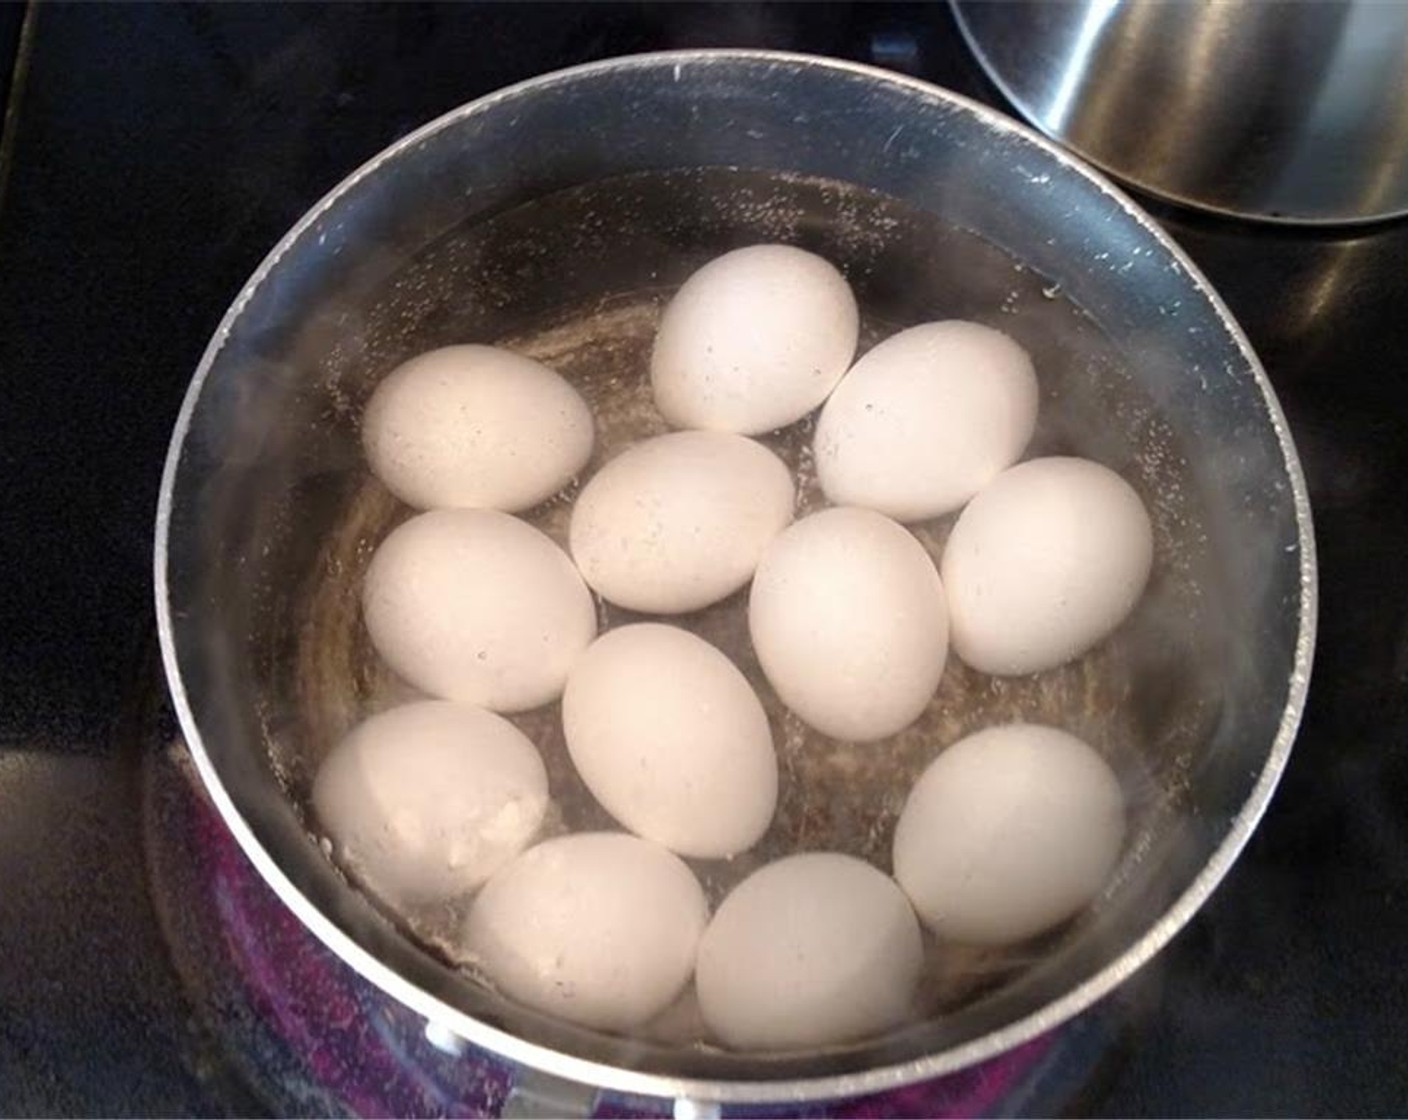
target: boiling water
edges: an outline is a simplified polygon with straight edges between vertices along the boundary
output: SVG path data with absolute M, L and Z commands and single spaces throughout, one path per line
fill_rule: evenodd
M 862 351 L 905 325 L 942 318 L 972 318 L 1011 333 L 1032 355 L 1043 391 L 1037 431 L 1027 455 L 1078 453 L 1111 465 L 1139 490 L 1152 516 L 1156 548 L 1155 574 L 1140 607 L 1118 633 L 1080 661 L 1029 679 L 998 679 L 973 673 L 952 657 L 930 706 L 915 724 L 890 740 L 862 745 L 835 742 L 811 730 L 785 709 L 763 678 L 747 638 L 746 590 L 704 611 L 673 620 L 725 651 L 751 681 L 769 714 L 782 782 L 774 824 L 754 850 L 727 861 L 691 861 L 714 904 L 748 872 L 787 852 L 818 849 L 852 853 L 889 872 L 892 829 L 911 783 L 942 748 L 979 727 L 1020 719 L 1062 726 L 1102 751 L 1122 777 L 1131 808 L 1131 840 L 1106 897 L 1141 872 L 1142 855 L 1178 815 L 1186 778 L 1218 712 L 1209 646 L 1213 613 L 1201 592 L 1206 546 L 1177 440 L 1129 375 L 1130 360 L 1055 284 L 976 236 L 883 197 L 841 184 L 725 170 L 624 177 L 555 194 L 452 232 L 407 263 L 347 326 L 319 373 L 345 496 L 292 624 L 291 707 L 269 744 L 275 769 L 296 801 L 304 805 L 320 758 L 361 718 L 414 695 L 380 664 L 361 625 L 357 593 L 371 553 L 390 529 L 410 515 L 360 465 L 356 422 L 377 378 L 413 353 L 454 342 L 492 342 L 537 358 L 572 380 L 590 404 L 597 422 L 597 447 L 584 477 L 633 442 L 668 430 L 652 406 L 647 370 L 653 332 L 670 293 L 693 269 L 721 251 L 760 241 L 785 241 L 818 252 L 843 268 L 863 308 Z M 1012 976 L 1072 933 L 1068 929 L 1010 950 L 969 951 L 931 945 L 922 1013 L 951 1009 Z M 510 718 L 540 746 L 554 796 L 546 833 L 616 827 L 577 778 L 565 748 L 557 704 Z M 812 468 L 810 419 L 762 439 L 790 465 L 798 486 L 798 517 L 824 505 Z M 454 961 L 453 929 L 463 909 L 457 905 L 395 918 L 425 945 Z M 564 548 L 575 486 L 525 517 Z M 938 563 L 952 517 L 912 527 Z M 642 617 L 599 602 L 602 629 Z

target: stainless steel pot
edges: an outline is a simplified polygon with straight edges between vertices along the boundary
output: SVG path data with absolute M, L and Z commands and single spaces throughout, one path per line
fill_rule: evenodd
M 1213 890 L 1261 816 L 1288 755 L 1307 690 L 1315 615 L 1314 547 L 1304 482 L 1274 394 L 1239 328 L 1177 245 L 1105 180 L 1006 118 L 927 84 L 843 62 L 763 52 L 719 51 L 631 57 L 541 77 L 458 109 L 397 143 L 341 183 L 281 240 L 235 301 L 203 357 L 177 423 L 163 481 L 156 537 L 157 610 L 166 672 L 189 744 L 213 801 L 257 869 L 308 927 L 357 971 L 426 1017 L 440 1037 L 468 1039 L 517 1063 L 590 1085 L 700 1102 L 818 1099 L 869 1092 L 942 1074 L 1002 1051 L 1076 1014 L 1151 958 Z M 1039 946 L 996 960 L 938 953 L 922 1016 L 886 1037 L 817 1052 L 749 1056 L 657 1037 L 626 1039 L 570 1027 L 515 1005 L 450 965 L 432 938 L 414 937 L 346 883 L 317 845 L 303 806 L 321 754 L 367 708 L 394 698 L 359 626 L 357 584 L 371 548 L 402 512 L 364 471 L 357 439 L 358 413 L 377 377 L 408 354 L 452 340 L 501 340 L 552 360 L 596 402 L 606 450 L 650 428 L 641 366 L 662 294 L 712 252 L 766 238 L 791 240 L 826 253 L 846 268 L 861 302 L 869 341 L 905 323 L 958 314 L 990 320 L 1013 332 L 1035 355 L 1045 391 L 1035 451 L 1076 450 L 1115 465 L 1143 491 L 1155 521 L 1160 563 L 1144 605 L 1116 637 L 1078 665 L 1038 679 L 992 684 L 952 663 L 932 712 L 884 752 L 804 739 L 771 699 L 789 789 L 762 855 L 800 844 L 855 850 L 887 867 L 888 828 L 909 780 L 937 749 L 974 723 L 1021 714 L 1060 720 L 1110 754 L 1130 791 L 1134 837 L 1113 883 L 1089 913 Z M 566 823 L 592 821 L 589 800 L 575 796 L 551 708 L 523 720 L 543 745 Z M 727 605 L 701 623 L 746 663 Z M 748 864 L 701 869 L 715 895 Z M 937 550 L 944 524 L 924 530 Z M 552 506 L 540 522 L 560 532 Z
M 1176 201 L 1230 214 L 1301 224 L 1369 221 L 1408 213 L 1408 5 L 1392 0 L 1319 0 L 1313 3 L 1269 3 L 1264 0 L 1227 0 L 1198 4 L 1151 0 L 1019 0 L 998 4 L 972 0 L 951 0 L 963 32 L 988 74 L 1029 122 L 1131 184 Z

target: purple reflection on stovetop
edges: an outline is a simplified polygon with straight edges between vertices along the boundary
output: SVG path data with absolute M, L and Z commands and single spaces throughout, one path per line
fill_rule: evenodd
M 146 836 L 153 895 L 177 967 L 224 1061 L 274 1113 L 367 1116 L 498 1116 L 513 1082 L 510 1065 L 477 1048 L 457 1057 L 441 1051 L 424 1037 L 424 1020 L 361 978 L 307 931 L 255 872 L 202 792 L 183 744 L 152 752 L 146 777 Z M 779 1118 L 793 1116 L 863 1117 L 1003 1115 L 1016 1111 L 1053 1111 L 1050 1081 L 1070 1092 L 1072 1064 L 1088 1071 L 1090 1045 L 1073 1058 L 1061 1040 L 1069 1029 L 1042 1036 L 984 1064 L 938 1079 L 863 1098 L 798 1105 L 745 1106 L 725 1112 Z M 594 1116 L 629 1118 L 668 1115 L 671 1102 L 606 1093 L 599 1096 Z M 1068 1075 L 1052 1079 L 1050 1069 L 1060 1059 Z

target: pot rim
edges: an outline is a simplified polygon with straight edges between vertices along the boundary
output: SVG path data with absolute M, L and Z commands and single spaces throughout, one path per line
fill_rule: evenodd
M 329 191 L 281 238 L 240 290 L 206 347 L 180 409 L 163 470 L 155 524 L 154 589 L 162 662 L 182 732 L 210 798 L 247 857 L 280 899 L 322 943 L 374 985 L 439 1028 L 512 1062 L 608 1090 L 655 1097 L 715 1102 L 764 1102 L 832 1099 L 870 1094 L 945 1075 L 993 1057 L 1049 1031 L 1095 1003 L 1149 961 L 1198 910 L 1230 868 L 1265 811 L 1287 761 L 1305 705 L 1315 644 L 1317 597 L 1315 544 L 1306 482 L 1286 421 L 1267 376 L 1243 331 L 1200 270 L 1168 234 L 1103 175 L 1035 131 L 996 110 L 931 83 L 859 63 L 803 53 L 754 49 L 717 48 L 643 53 L 592 62 L 536 76 L 459 106 L 423 125 L 369 159 Z M 298 889 L 257 837 L 232 799 L 204 745 L 177 658 L 167 573 L 174 490 L 191 419 L 217 357 L 252 295 L 307 231 L 360 181 L 444 129 L 520 97 L 535 96 L 600 73 L 626 69 L 659 70 L 724 63 L 755 63 L 807 67 L 885 83 L 974 114 L 987 129 L 1035 146 L 1095 187 L 1142 227 L 1183 270 L 1211 304 L 1253 376 L 1273 426 L 1292 492 L 1299 552 L 1299 625 L 1289 689 L 1275 737 L 1255 784 L 1218 847 L 1184 891 L 1144 933 L 1115 960 L 1060 997 L 1027 1016 L 964 1043 L 916 1059 L 843 1074 L 788 1080 L 712 1080 L 635 1070 L 570 1055 L 486 1024 L 416 986 L 366 950 Z

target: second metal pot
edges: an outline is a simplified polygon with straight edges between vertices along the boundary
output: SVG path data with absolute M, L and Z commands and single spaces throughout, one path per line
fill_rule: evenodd
M 1380 0 L 1330 0 L 1287 4 L 1234 0 L 1200 4 L 1147 0 L 1026 0 L 1000 4 L 952 0 L 961 28 L 989 75 L 1028 121 L 1128 183 L 1175 201 L 1221 212 L 1279 222 L 1313 224 L 1369 221 L 1408 213 L 1408 5 Z

